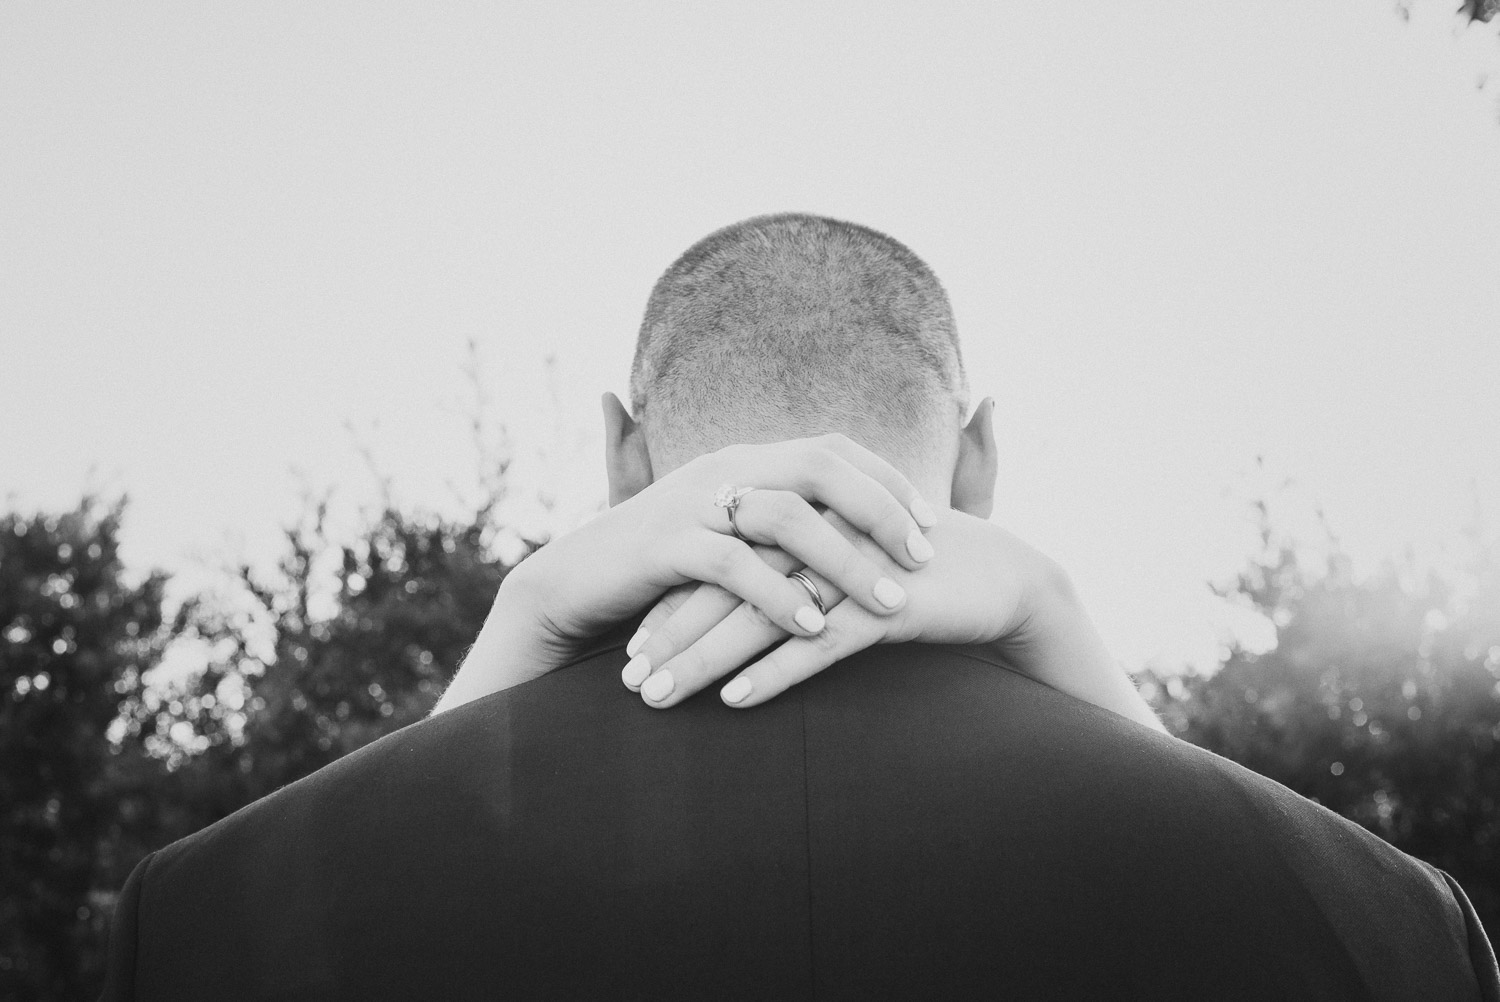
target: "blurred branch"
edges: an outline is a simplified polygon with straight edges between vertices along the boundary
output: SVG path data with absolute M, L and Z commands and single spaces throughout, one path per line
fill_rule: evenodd
M 360 456 L 367 470 L 375 481 L 380 494 L 382 507 L 388 509 L 395 506 L 392 476 L 383 471 L 374 453 L 373 447 L 368 440 L 354 425 L 352 421 L 345 419 L 344 426 L 356 451 Z
M 468 342 L 460 369 L 469 392 L 469 402 L 462 416 L 467 426 L 475 465 L 475 481 L 481 490 L 476 506 L 476 513 L 486 517 L 492 515 L 506 495 L 507 476 L 511 463 L 510 441 L 504 424 L 493 418 L 491 397 L 485 387 L 478 344 L 472 337 Z M 449 486 L 461 499 L 463 492 L 450 482 Z

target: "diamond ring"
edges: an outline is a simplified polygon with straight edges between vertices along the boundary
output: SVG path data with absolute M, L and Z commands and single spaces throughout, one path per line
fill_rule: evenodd
M 743 498 L 757 488 L 749 487 L 738 488 L 732 485 L 726 484 L 718 489 L 714 498 L 714 505 L 726 510 L 731 531 L 735 537 L 746 543 L 753 543 L 739 529 L 736 522 L 736 514 L 738 506 Z

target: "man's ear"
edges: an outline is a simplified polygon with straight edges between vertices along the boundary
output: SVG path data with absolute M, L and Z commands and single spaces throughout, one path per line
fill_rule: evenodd
M 979 406 L 965 428 L 960 432 L 959 449 L 951 490 L 951 507 L 981 518 L 988 518 L 992 512 L 998 471 L 998 451 L 994 435 L 992 419 L 994 404 L 993 398 L 986 398 Z
M 612 393 L 605 393 L 602 399 L 605 429 L 605 450 L 607 474 L 609 486 L 609 503 L 611 507 L 633 496 L 653 482 L 652 467 L 643 429 L 629 414 L 619 399 Z

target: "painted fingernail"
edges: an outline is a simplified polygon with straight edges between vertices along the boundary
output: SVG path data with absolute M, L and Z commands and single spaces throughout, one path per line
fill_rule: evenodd
M 806 631 L 810 633 L 816 633 L 821 632 L 825 624 L 825 618 L 817 609 L 811 606 L 804 606 L 797 610 L 794 616 L 795 622 Z
M 721 689 L 721 697 L 726 703 L 737 704 L 744 700 L 752 691 L 754 685 L 747 676 L 739 676 L 726 685 Z
M 873 587 L 873 596 L 886 608 L 893 609 L 900 605 L 905 597 L 905 592 L 898 584 L 889 578 L 881 577 Z
M 649 632 L 646 628 L 640 627 L 626 645 L 626 652 L 629 657 L 634 657 L 649 638 Z
M 913 559 L 919 562 L 924 562 L 932 558 L 934 551 L 932 545 L 919 530 L 913 530 L 906 540 L 906 548 Z
M 919 496 L 914 498 L 909 505 L 909 509 L 916 522 L 924 528 L 930 528 L 936 524 L 937 518 L 933 510 L 925 500 Z
M 635 655 L 627 664 L 622 671 L 621 677 L 624 684 L 633 689 L 638 689 L 651 672 L 651 666 L 645 655 Z
M 641 687 L 641 694 L 654 703 L 666 698 L 673 690 L 675 683 L 669 670 L 663 670 L 655 673 L 648 678 Z

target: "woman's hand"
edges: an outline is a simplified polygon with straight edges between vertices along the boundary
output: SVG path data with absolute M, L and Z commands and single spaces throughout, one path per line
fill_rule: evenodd
M 885 569 L 908 593 L 908 602 L 890 616 L 872 616 L 857 604 L 846 602 L 836 584 L 808 570 L 829 608 L 826 628 L 815 636 L 791 638 L 766 618 L 722 590 L 710 586 L 675 591 L 649 613 L 629 649 L 634 667 L 625 677 L 646 675 L 638 689 L 649 706 L 669 707 L 710 684 L 777 642 L 786 641 L 736 675 L 721 691 L 721 699 L 735 708 L 758 705 L 849 655 L 877 643 L 911 641 L 957 644 L 995 644 L 1009 665 L 1049 685 L 1160 730 L 1162 726 L 1107 651 L 1062 570 L 1048 558 L 994 524 L 950 510 L 928 534 L 938 555 L 920 577 L 890 565 Z M 762 559 L 783 572 L 796 567 L 792 557 L 766 552 Z M 840 526 L 871 560 L 883 560 L 850 527 Z
M 751 544 L 770 546 L 815 570 L 873 616 L 884 617 L 902 608 L 906 595 L 890 576 L 894 569 L 909 575 L 933 555 L 921 529 L 936 517 L 905 477 L 882 459 L 840 434 L 769 445 L 736 445 L 696 459 L 529 557 L 507 576 L 476 645 L 436 709 L 441 710 L 540 675 L 567 662 L 592 638 L 645 608 L 671 588 L 690 582 L 709 582 L 754 608 L 783 633 L 806 638 L 822 632 L 826 622 L 804 587 L 764 561 Z M 733 523 L 742 538 L 735 538 L 728 512 L 715 499 L 724 486 L 754 489 L 739 498 Z M 850 530 L 871 544 L 864 553 L 819 513 L 814 502 L 838 514 Z

